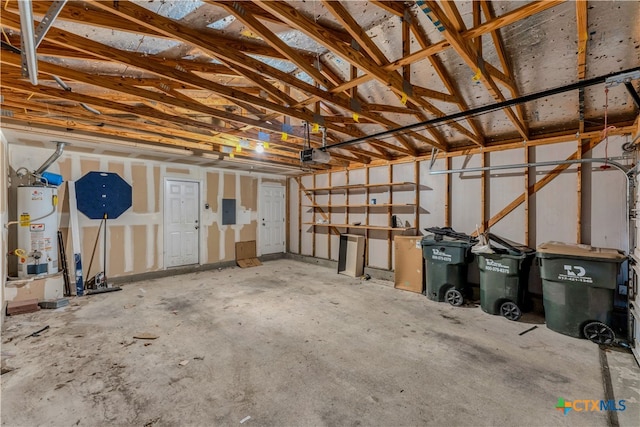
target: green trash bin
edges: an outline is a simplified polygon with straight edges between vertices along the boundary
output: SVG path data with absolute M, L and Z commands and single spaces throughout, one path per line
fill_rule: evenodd
M 509 320 L 516 321 L 521 317 L 526 301 L 529 270 L 536 250 L 491 233 L 487 233 L 488 243 L 472 249 L 478 256 L 478 261 L 480 281 L 480 298 L 482 310 L 490 314 L 500 314 Z
M 467 266 L 473 259 L 470 249 L 474 243 L 443 235 L 426 235 L 421 241 L 422 249 L 427 271 L 426 296 L 431 300 L 442 302 L 446 301 L 455 306 L 459 306 L 463 304 L 467 286 Z
M 500 314 L 509 320 L 516 321 L 520 319 L 525 303 L 527 289 L 529 269 L 533 259 L 534 251 L 518 253 L 514 251 L 494 249 L 495 254 L 483 253 L 477 254 L 480 274 L 480 297 L 481 307 L 483 311 L 493 315 Z
M 543 288 L 543 300 L 547 327 L 557 332 L 578 338 L 585 337 L 598 344 L 611 344 L 615 338 L 615 334 L 611 326 L 612 314 L 614 306 L 614 294 L 617 284 L 617 277 L 620 266 L 626 258 L 623 252 L 615 249 L 597 248 L 586 245 L 578 245 L 555 242 L 548 242 L 539 246 L 537 256 L 539 260 L 540 272 Z

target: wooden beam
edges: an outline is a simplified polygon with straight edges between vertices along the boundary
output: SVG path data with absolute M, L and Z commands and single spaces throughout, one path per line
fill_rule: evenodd
M 461 111 L 466 111 L 470 108 L 461 95 L 458 86 L 447 70 L 439 57 L 435 56 L 429 56 L 428 59 L 450 94 L 456 98 L 456 103 Z M 418 25 L 418 19 L 414 12 L 411 16 L 411 29 L 419 44 L 424 48 L 430 46 L 430 42 L 426 32 L 422 26 Z M 473 131 L 480 139 L 472 141 L 480 146 L 484 146 L 484 138 L 482 130 L 474 118 L 465 118 Z
M 507 88 L 510 92 L 513 99 L 520 97 L 520 94 L 516 86 L 509 62 L 506 55 L 506 51 L 502 37 L 498 30 L 491 31 L 491 36 L 503 70 L 505 75 L 512 81 L 512 85 L 507 85 Z M 519 121 L 523 126 L 526 133 L 529 134 L 529 129 L 527 124 L 526 113 L 522 104 L 517 104 L 515 108 L 519 118 Z M 481 0 L 480 4 L 487 19 L 492 19 L 494 15 L 493 9 L 488 0 Z
M 466 27 L 462 18 L 454 1 L 445 1 L 447 0 L 439 2 L 457 32 L 462 32 L 466 30 Z
M 473 25 L 474 28 L 480 26 L 482 23 L 482 16 L 481 5 L 479 1 L 475 1 L 472 3 Z M 476 50 L 481 57 L 482 55 L 482 35 L 472 40 L 474 41 Z
M 473 27 L 460 35 L 466 40 L 471 40 L 495 30 L 509 25 L 550 8 L 553 8 L 566 0 L 543 0 L 533 2 L 486 22 L 478 27 Z M 386 71 L 395 70 L 407 64 L 413 63 L 441 52 L 451 47 L 450 43 L 445 40 L 426 47 L 394 62 L 383 68 Z M 402 17 L 404 13 L 404 7 L 401 2 L 379 1 L 373 1 L 373 3 Z M 356 81 L 347 82 L 341 89 L 347 88 L 351 85 L 358 85 L 367 82 L 375 77 L 369 74 L 361 75 Z
M 529 186 L 526 192 L 520 195 L 494 216 L 488 221 L 488 227 L 491 227 L 501 220 L 525 201 L 526 193 L 530 196 L 536 193 L 554 179 L 567 169 L 573 165 L 570 164 L 560 164 L 533 185 Z M 583 144 L 581 148 L 565 159 L 568 160 L 573 160 L 577 159 L 587 152 L 594 148 L 602 140 L 598 139 L 599 140 L 591 140 L 590 142 Z
M 389 62 L 384 54 L 364 31 L 343 6 L 339 2 L 323 0 L 325 6 L 334 16 L 341 23 L 360 45 L 366 46 L 367 53 L 371 55 L 378 66 L 388 66 Z M 406 64 L 402 75 L 389 71 L 404 82 L 409 83 L 413 95 L 404 93 L 404 85 L 402 92 L 394 91 L 400 100 L 405 96 L 412 101 L 417 104 L 436 115 L 441 117 L 445 114 L 427 101 L 419 98 L 424 97 L 432 98 L 448 102 L 455 102 L 455 97 L 450 95 L 429 89 L 410 85 L 410 71 L 407 67 L 411 64 Z M 448 123 L 473 141 L 478 141 L 481 139 L 456 122 L 450 122 Z M 447 145 L 441 135 L 432 129 L 428 130 L 441 145 Z M 403 48 L 410 53 L 409 36 L 407 33 L 403 38 Z M 408 31 L 406 20 L 403 20 L 403 31 Z M 419 115 L 418 120 L 426 120 L 425 115 Z M 407 103 L 407 107 L 413 107 L 412 103 Z M 416 138 L 416 133 L 411 135 Z
M 363 49 L 375 63 L 378 66 L 384 65 L 388 64 L 388 60 L 381 50 L 366 33 L 344 7 L 338 1 L 329 1 L 323 0 L 323 4 L 342 25 L 353 38 L 358 45 L 358 49 Z M 417 154 L 417 150 L 407 138 L 403 136 L 395 137 L 404 147 Z M 444 141 L 439 133 L 431 129 L 430 132 L 438 144 L 444 144 Z M 396 78 L 405 81 L 399 73 L 393 72 Z M 399 99 L 403 96 L 395 92 Z M 352 66 L 358 66 L 358 65 L 352 62 Z
M 577 67 L 578 79 L 583 80 L 586 75 L 586 63 L 587 55 L 586 53 L 588 37 L 588 7 L 587 0 L 576 0 L 575 4 L 576 6 L 576 20 L 578 40 L 577 53 Z
M 492 77 L 488 72 L 488 65 L 461 36 L 455 29 L 453 25 L 435 1 L 427 0 L 423 9 L 426 13 L 442 23 L 444 30 L 442 33 L 447 40 L 451 43 L 454 48 L 471 69 L 477 73 L 476 76 L 485 86 L 497 102 L 504 102 L 506 99 L 495 83 Z M 511 108 L 505 108 L 504 111 L 522 137 L 526 139 L 529 137 L 527 130 Z
M 283 56 L 305 72 L 318 83 L 326 87 L 333 86 L 331 82 L 315 67 L 305 58 L 293 48 L 288 45 L 280 38 L 257 19 L 257 17 L 242 8 L 242 14 L 237 6 L 238 3 L 234 1 L 215 1 L 207 0 L 208 3 L 221 7 L 261 37 L 273 48 Z
M 198 47 L 225 62 L 236 71 L 251 80 L 277 98 L 284 102 L 284 106 L 266 102 L 259 99 L 260 103 L 248 100 L 243 100 L 286 115 L 291 115 L 311 123 L 314 119 L 306 112 L 293 110 L 291 106 L 297 104 L 295 100 L 266 81 L 257 73 L 249 69 L 249 67 L 262 73 L 267 74 L 291 86 L 318 96 L 328 102 L 333 103 L 351 111 L 350 103 L 345 98 L 332 94 L 308 84 L 287 73 L 258 60 L 222 45 L 216 44 L 209 40 L 207 36 L 188 27 L 171 20 L 150 12 L 146 9 L 131 3 L 119 3 L 117 7 L 109 2 L 97 2 L 93 5 L 109 11 L 125 19 L 129 19 L 182 41 Z M 367 117 L 390 128 L 398 125 L 381 116 L 377 116 L 371 113 Z M 269 108 L 268 104 L 274 107 L 279 106 L 275 108 Z M 365 116 L 366 112 L 360 114 Z
M 129 3 L 114 5 L 109 2 L 96 2 L 95 6 L 108 10 L 122 18 L 131 20 L 159 31 L 204 50 L 224 61 L 237 72 L 245 76 L 275 96 L 285 101 L 287 105 L 272 104 L 257 97 L 253 100 L 241 99 L 245 102 L 252 103 L 286 115 L 290 115 L 309 122 L 314 122 L 313 117 L 306 111 L 293 110 L 290 106 L 295 104 L 294 100 L 281 91 L 267 83 L 255 72 L 249 71 L 247 67 L 251 67 L 256 70 L 265 73 L 301 90 L 313 93 L 330 102 L 337 104 L 346 109 L 351 110 L 350 104 L 341 98 L 301 81 L 293 76 L 268 65 L 258 60 L 223 46 L 209 44 L 207 37 L 192 29 L 169 19 L 153 13 L 139 6 Z M 368 113 L 367 117 L 389 127 L 395 127 L 397 124 L 380 116 Z M 340 128 L 331 128 L 336 131 Z
M 162 38 L 173 38 L 161 32 L 129 20 L 119 19 L 114 19 L 113 14 L 96 6 L 95 1 L 75 2 L 67 2 L 56 19 L 104 28 L 110 30 L 129 32 L 134 34 Z M 233 49 L 249 54 L 284 59 L 284 57 L 271 47 L 245 39 L 241 40 L 224 37 L 221 32 L 208 28 L 199 30 L 213 42 L 226 45 Z M 38 15 L 47 13 L 49 6 L 47 1 L 34 1 L 32 5 L 34 14 Z M 17 2 L 11 0 L 7 9 L 17 13 Z M 265 14 L 261 9 L 255 8 Z M 41 53 L 39 47 L 37 52 Z
M 374 75 L 378 80 L 391 89 L 400 96 L 405 95 L 403 81 L 400 75 L 396 73 L 388 73 L 383 70 L 371 59 L 362 55 L 358 52 L 350 47 L 340 43 L 328 34 L 320 27 L 300 13 L 294 8 L 282 2 L 259 2 L 259 6 L 275 15 L 293 27 L 301 31 L 318 42 L 329 48 L 337 54 L 344 58 L 349 63 Z M 420 105 L 424 106 L 429 103 L 414 96 L 408 96 L 408 98 Z M 446 148 L 443 144 L 436 142 L 431 143 L 438 148 L 446 150 Z

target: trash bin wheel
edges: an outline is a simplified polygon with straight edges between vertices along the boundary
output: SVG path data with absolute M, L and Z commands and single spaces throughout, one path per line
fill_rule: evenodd
M 518 321 L 521 317 L 522 313 L 518 306 L 514 302 L 508 301 L 502 304 L 500 308 L 500 312 L 502 316 L 503 316 L 509 320 L 514 321 Z
M 586 338 L 593 342 L 597 344 L 609 345 L 614 341 L 615 335 L 613 331 L 610 327 L 605 324 L 600 322 L 594 321 L 586 324 L 583 329 L 583 333 Z
M 460 306 L 463 304 L 464 300 L 463 294 L 458 290 L 456 289 L 450 289 L 446 292 L 445 297 L 445 301 L 454 306 Z

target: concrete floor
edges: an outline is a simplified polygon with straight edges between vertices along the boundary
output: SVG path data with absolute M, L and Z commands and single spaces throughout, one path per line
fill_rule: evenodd
M 607 413 L 573 411 L 566 415 L 554 408 L 558 399 L 604 399 L 598 347 L 587 341 L 567 337 L 548 330 L 543 324 L 523 336 L 518 335 L 540 320 L 532 316 L 517 323 L 483 313 L 480 308 L 460 307 L 428 301 L 424 296 L 394 289 L 383 280 L 362 281 L 340 275 L 327 268 L 284 259 L 247 269 L 229 268 L 128 284 L 123 291 L 74 299 L 68 308 L 6 318 L 2 338 L 3 363 L 14 370 L 2 376 L 2 425 L 75 425 L 198 426 L 231 425 L 271 425 L 283 426 L 332 425 L 410 426 L 421 425 L 608 425 Z M 51 327 L 38 338 L 24 338 L 47 324 Z M 133 339 L 142 332 L 159 336 L 154 340 Z M 635 399 L 634 408 L 638 408 L 637 396 L 614 396 L 618 399 Z M 614 382 L 618 382 L 619 371 L 614 370 Z

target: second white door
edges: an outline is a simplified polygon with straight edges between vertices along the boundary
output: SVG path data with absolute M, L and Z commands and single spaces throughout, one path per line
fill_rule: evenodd
M 261 254 L 281 253 L 285 251 L 285 192 L 283 186 L 267 185 L 263 185 L 260 200 L 260 212 L 259 221 Z

